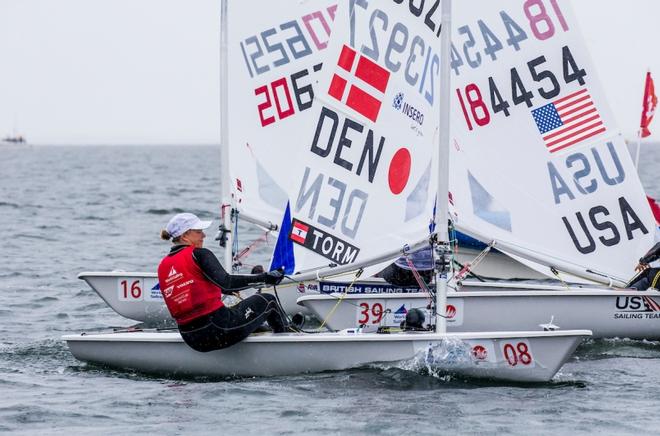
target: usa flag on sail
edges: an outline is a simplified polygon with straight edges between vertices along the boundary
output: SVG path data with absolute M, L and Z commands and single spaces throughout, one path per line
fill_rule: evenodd
M 547 148 L 550 153 L 554 153 L 572 146 L 607 131 L 587 88 L 584 88 L 576 92 L 563 96 L 548 104 L 536 109 L 532 110 L 532 115 Z

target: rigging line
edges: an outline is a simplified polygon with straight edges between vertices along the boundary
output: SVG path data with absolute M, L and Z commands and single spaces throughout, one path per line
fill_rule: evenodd
M 356 274 L 354 279 L 337 300 L 336 304 L 334 306 L 327 315 L 323 319 L 321 324 L 318 328 L 319 332 L 323 328 L 328 320 L 334 313 L 339 305 L 343 301 L 345 297 L 353 287 L 353 286 L 358 279 L 360 274 Z
M 238 231 L 239 227 L 238 228 L 239 215 L 237 209 L 232 209 L 231 213 L 231 217 L 234 225 L 233 234 L 234 232 L 232 243 L 232 271 L 236 272 L 240 269 L 240 264 L 237 260 L 236 256 L 239 249 L 239 235 Z
M 359 269 L 355 271 L 355 282 L 361 276 L 364 270 L 364 268 L 359 268 Z M 324 278 L 329 278 L 340 277 L 346 275 L 346 272 L 342 273 L 337 273 L 339 274 L 325 276 Z
M 256 239 L 250 244 L 244 248 L 234 257 L 234 261 L 238 262 L 243 258 L 248 257 L 251 253 L 259 244 L 268 242 L 268 236 L 272 231 L 268 230 L 262 235 Z
M 286 319 L 286 321 L 288 325 L 289 330 L 295 331 L 292 327 L 292 320 L 286 311 L 283 310 L 281 302 L 279 295 L 277 291 L 277 285 L 273 285 L 273 289 L 279 309 L 284 315 Z
M 482 276 L 477 274 L 472 271 L 468 271 L 467 273 L 469 276 L 474 278 L 481 282 L 485 282 L 488 280 L 497 280 L 494 278 Z M 465 266 L 457 260 L 456 259 L 452 259 L 453 265 L 455 265 L 462 269 Z M 454 278 L 456 277 L 455 275 Z
M 423 292 L 427 295 L 427 299 L 431 305 L 432 301 L 432 294 L 425 282 L 422 278 L 411 260 L 407 254 L 405 258 L 408 265 L 411 269 L 411 271 L 418 285 Z
M 340 300 L 344 298 L 343 295 L 349 293 L 349 291 L 353 286 L 357 280 L 361 276 L 358 274 L 351 284 L 339 295 L 334 295 L 337 293 L 323 293 L 319 292 L 319 295 L 324 295 L 329 297 L 333 299 Z M 347 300 L 343 302 L 346 304 L 351 305 L 359 309 L 360 305 Z M 296 280 L 290 276 L 286 275 L 284 277 L 296 283 L 304 283 L 304 281 L 300 281 Z M 338 276 L 345 275 L 345 274 L 338 274 Z M 333 276 L 327 276 L 330 277 L 335 277 Z
M 331 279 L 337 277 L 342 277 L 354 271 L 348 271 L 340 272 L 332 274 L 325 275 L 322 277 L 319 276 L 319 272 L 323 271 L 325 267 L 326 268 L 332 268 L 338 266 L 337 264 L 331 264 L 318 268 L 312 268 L 305 270 L 300 271 L 295 274 L 307 273 L 313 271 L 316 273 L 316 280 L 320 282 L 325 279 Z M 355 273 L 357 276 L 359 278 L 364 270 L 364 266 L 359 268 L 356 268 Z M 305 281 L 300 281 L 290 276 L 284 276 L 295 283 L 300 283 Z
M 642 274 L 646 272 L 646 270 L 641 270 L 643 271 L 636 272 L 636 274 L 627 282 L 625 287 L 628 288 L 630 288 L 631 284 Z
M 551 266 L 550 269 L 550 270 L 561 283 L 567 290 L 571 290 L 569 286 L 561 277 L 558 270 L 555 268 Z
M 302 328 L 294 327 L 292 319 L 286 311 L 284 311 L 277 290 L 277 285 L 273 285 L 273 290 L 278 304 L 285 316 L 287 321 L 289 330 L 298 333 L 305 333 L 312 334 L 321 333 L 320 326 L 318 330 L 307 330 Z M 304 325 L 304 320 L 303 323 Z
M 464 279 L 467 273 L 471 273 L 471 269 L 475 267 L 484 260 L 486 256 L 490 251 L 493 243 L 492 242 L 475 257 L 472 262 L 468 262 L 464 265 L 463 265 L 461 269 L 454 277 L 456 281 Z

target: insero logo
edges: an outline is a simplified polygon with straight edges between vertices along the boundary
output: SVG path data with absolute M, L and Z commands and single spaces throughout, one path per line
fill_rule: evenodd
M 396 95 L 393 102 L 393 108 L 397 110 L 398 111 L 400 111 L 402 107 L 404 98 L 404 94 L 401 92 L 400 92 L 396 94 Z

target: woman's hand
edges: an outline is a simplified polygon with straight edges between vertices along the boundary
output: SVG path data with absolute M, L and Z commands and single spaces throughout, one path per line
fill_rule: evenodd
M 277 285 L 282 281 L 284 277 L 283 273 L 279 270 L 274 270 L 267 273 L 265 273 L 265 283 L 268 285 Z
M 650 268 L 649 264 L 640 262 L 635 268 L 635 271 L 639 273 L 640 272 L 644 271 Z

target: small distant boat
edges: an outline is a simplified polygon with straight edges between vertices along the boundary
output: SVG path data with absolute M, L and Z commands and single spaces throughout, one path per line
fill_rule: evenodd
M 27 142 L 24 136 L 20 135 L 14 135 L 8 135 L 1 139 L 3 143 L 16 144 L 23 144 L 27 143 Z

